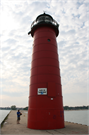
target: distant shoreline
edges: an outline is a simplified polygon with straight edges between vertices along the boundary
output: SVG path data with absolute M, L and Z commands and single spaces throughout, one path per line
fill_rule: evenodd
M 89 110 L 89 109 L 78 109 L 72 110 L 68 109 L 70 110 L 63 110 L 66 111 L 76 111 L 85 110 Z
M 85 106 L 84 105 L 82 106 L 74 106 L 76 107 L 68 106 L 63 106 L 63 109 L 66 110 L 88 110 L 89 109 L 89 105 Z M 0 110 L 19 110 L 17 109 L 22 110 L 28 110 L 28 106 L 26 107 L 17 107 L 14 105 L 10 107 L 0 107 Z
M 84 110 L 89 110 L 89 109 L 71 109 L 65 110 L 64 108 L 64 111 L 71 111 Z M 19 109 L 20 110 L 28 111 L 29 110 Z M 0 109 L 1 110 L 9 110 L 5 109 Z M 18 110 L 17 108 L 16 110 Z M 9 111 L 10 109 L 12 111 L 10 108 Z

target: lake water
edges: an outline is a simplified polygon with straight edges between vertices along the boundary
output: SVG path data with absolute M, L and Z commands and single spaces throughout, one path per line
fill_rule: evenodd
M 64 111 L 64 119 L 65 121 L 72 122 L 80 124 L 89 126 L 89 110 L 75 110 L 71 111 Z M 1 123 L 4 119 L 9 113 L 11 110 L 0 110 L 0 125 Z M 27 111 L 26 110 L 26 112 L 27 112 Z
M 89 110 L 75 110 L 71 111 L 64 111 L 64 117 L 65 121 L 72 122 L 80 124 L 89 126 Z
M 0 125 L 2 122 L 9 113 L 11 110 L 0 110 Z

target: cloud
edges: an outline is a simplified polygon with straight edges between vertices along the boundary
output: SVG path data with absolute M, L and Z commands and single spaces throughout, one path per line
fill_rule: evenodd
M 9 39 L 5 41 L 6 43 L 11 45 L 15 45 L 17 41 L 14 39 Z
M 11 96 L 5 95 L 4 96 L 1 96 L 2 102 L 1 104 L 3 107 L 11 107 L 12 105 L 16 105 L 16 107 L 26 107 L 27 104 L 28 104 L 28 97 L 24 95 L 22 97 L 21 96 L 19 97 L 17 96 L 17 97 L 16 96 L 12 98 Z M 18 94 L 17 94 L 18 95 Z
M 63 94 L 65 98 L 65 104 L 67 99 L 66 98 L 67 94 L 72 94 L 72 93 L 76 95 L 78 93 L 82 94 L 83 93 L 87 93 L 87 82 L 89 79 L 89 77 L 87 77 L 87 73 L 89 72 L 88 68 L 89 64 L 88 59 L 88 52 L 89 50 L 87 46 L 88 46 L 89 39 L 88 41 L 89 26 L 89 22 L 88 18 L 89 14 L 89 10 L 88 8 L 89 2 L 86 0 L 78 0 L 74 1 L 70 0 L 66 1 L 66 0 L 61 1 L 59 0 L 46 0 L 40 1 L 36 0 L 30 1 L 29 0 L 25 1 L 9 1 L 3 0 L 0 6 L 1 6 L 1 31 L 0 35 L 1 39 L 1 51 L 0 49 L 1 57 L 1 79 L 3 100 L 3 104 L 2 105 L 6 106 L 10 104 L 10 100 L 14 105 L 16 100 L 17 105 L 20 106 L 22 101 L 23 106 L 27 106 L 27 98 L 29 91 L 29 83 L 31 63 L 33 39 L 31 36 L 28 36 L 28 33 L 30 30 L 31 23 L 35 20 L 38 15 L 43 13 L 43 11 L 47 11 L 45 12 L 49 14 L 59 23 L 59 36 L 57 37 L 58 49 L 59 58 L 61 75 L 62 87 Z M 19 103 L 18 104 L 19 98 L 20 95 L 21 102 Z M 76 103 L 74 99 L 73 106 Z M 77 97 L 76 101 L 78 99 L 78 95 Z M 83 98 L 79 97 L 81 101 L 81 99 Z M 5 102 L 5 97 L 7 102 Z M 78 102 L 80 102 L 79 99 Z M 68 103 L 69 105 L 69 100 Z

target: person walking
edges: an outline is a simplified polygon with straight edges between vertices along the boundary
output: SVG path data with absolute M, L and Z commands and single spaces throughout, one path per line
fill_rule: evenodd
M 19 123 L 20 119 L 20 115 L 22 115 L 22 114 L 18 109 L 17 114 L 17 124 L 21 124 Z

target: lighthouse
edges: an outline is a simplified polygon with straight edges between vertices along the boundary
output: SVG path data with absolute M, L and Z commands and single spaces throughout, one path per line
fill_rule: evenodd
M 29 33 L 28 31 L 28 36 L 30 33 L 34 40 L 33 43 L 33 49 L 31 67 L 30 83 L 29 88 L 29 97 L 28 114 L 28 118 L 27 127 L 33 129 L 39 129 L 43 130 L 50 129 L 57 129 L 64 128 L 64 115 L 63 104 L 62 89 L 60 73 L 59 62 L 58 57 L 58 53 L 56 37 L 58 36 L 59 32 L 59 26 L 57 22 L 53 19 L 53 17 L 48 14 L 44 13 L 40 15 L 36 18 L 36 19 L 31 25 L 31 29 Z

